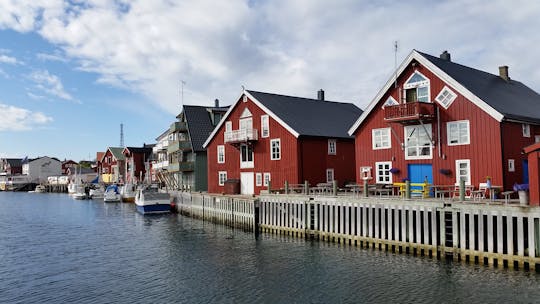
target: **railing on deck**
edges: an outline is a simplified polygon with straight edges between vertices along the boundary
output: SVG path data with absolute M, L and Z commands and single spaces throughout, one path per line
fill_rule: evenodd
M 417 102 L 409 102 L 407 103 L 390 106 L 385 106 L 384 111 L 384 119 L 387 121 L 406 121 L 416 119 L 431 118 L 435 117 L 435 103 Z
M 227 143 L 235 143 L 251 141 L 256 141 L 258 140 L 258 136 L 257 129 L 240 129 L 238 130 L 228 131 L 224 133 L 224 142 Z

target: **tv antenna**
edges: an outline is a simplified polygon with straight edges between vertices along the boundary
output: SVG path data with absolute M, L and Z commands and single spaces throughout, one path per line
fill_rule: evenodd
M 123 127 L 123 123 L 121 123 L 120 126 L 120 147 L 122 147 L 123 149 L 124 145 L 124 136 Z
M 184 99 L 184 85 L 187 83 L 183 80 L 181 80 L 181 108 L 183 107 Z
M 397 87 L 397 58 L 398 46 L 398 42 L 396 39 L 394 42 L 394 76 L 395 80 L 394 83 L 396 89 Z

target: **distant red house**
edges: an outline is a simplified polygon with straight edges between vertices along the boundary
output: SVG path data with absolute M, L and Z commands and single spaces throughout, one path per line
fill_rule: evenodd
M 106 183 L 123 183 L 125 179 L 125 158 L 123 154 L 124 148 L 118 147 L 109 147 L 98 162 L 98 171 L 101 176 L 101 180 Z
M 509 78 L 507 67 L 500 67 L 498 76 L 451 62 L 450 54 L 445 51 L 439 58 L 413 50 L 400 66 L 349 131 L 356 138 L 356 168 L 358 183 L 367 177 L 371 183 L 393 183 L 408 179 L 412 182 L 422 182 L 426 179 L 431 183 L 441 185 L 455 185 L 461 180 L 478 188 L 480 183 L 486 183 L 489 176 L 493 185 L 499 185 L 509 190 L 514 183 L 522 183 L 528 180 L 528 166 L 526 156 L 521 153 L 522 148 L 540 140 L 540 95 L 521 83 Z
M 145 145 L 142 147 L 127 147 L 123 149 L 123 153 L 125 160 L 125 182 L 134 184 L 140 182 L 144 181 L 146 177 L 146 172 L 150 172 L 151 168 L 150 167 L 151 162 L 152 148 L 155 145 Z
M 362 112 L 359 108 L 352 104 L 324 101 L 324 91 L 319 91 L 319 99 L 312 99 L 280 95 L 246 90 L 230 108 L 203 145 L 207 150 L 208 172 L 208 192 L 223 193 L 225 181 L 229 179 L 236 179 L 240 181 L 240 190 L 242 194 L 258 194 L 271 183 L 272 188 L 282 188 L 286 180 L 291 184 L 298 184 L 308 181 L 311 185 L 336 180 L 341 185 L 356 178 L 352 164 L 354 157 L 354 139 L 347 134 L 347 129 Z
M 68 169 L 75 169 L 79 164 L 76 162 L 72 160 L 64 160 L 62 163 L 62 175 L 69 175 L 68 173 Z M 70 170 L 73 171 L 75 170 Z
M 22 159 L 16 158 L 2 158 L 4 159 L 0 159 L 0 172 L 9 175 L 22 174 Z

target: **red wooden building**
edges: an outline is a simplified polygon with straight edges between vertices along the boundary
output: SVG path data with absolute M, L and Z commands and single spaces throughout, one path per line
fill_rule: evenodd
M 143 181 L 147 178 L 149 179 L 151 178 L 146 176 L 146 173 L 151 171 L 150 164 L 150 158 L 152 154 L 152 149 L 154 145 L 148 145 L 144 144 L 143 147 L 125 147 L 122 152 L 124 156 L 125 160 L 125 182 L 135 184 Z
M 101 157 L 98 161 L 98 171 L 101 176 L 101 180 L 105 183 L 123 183 L 125 178 L 125 158 L 123 154 L 123 147 L 109 147 L 106 151 Z
M 76 162 L 72 160 L 64 160 L 62 163 L 62 175 L 69 175 L 68 170 L 69 169 L 71 169 L 72 172 L 75 172 L 75 170 L 79 164 Z
M 352 164 L 354 160 L 354 139 L 347 134 L 347 129 L 362 112 L 353 104 L 324 101 L 324 91 L 320 90 L 318 99 L 312 99 L 280 95 L 246 90 L 230 108 L 203 145 L 207 149 L 208 171 L 208 192 L 223 193 L 225 181 L 229 179 L 239 179 L 241 194 L 258 194 L 271 182 L 272 188 L 281 188 L 286 180 L 291 184 L 298 184 L 308 181 L 311 185 L 336 180 L 341 184 L 355 179 L 355 173 Z
M 361 182 L 366 176 L 373 183 L 393 183 L 408 179 L 412 182 L 422 182 L 426 179 L 431 183 L 439 185 L 455 185 L 461 179 L 477 188 L 490 177 L 492 185 L 499 185 L 511 190 L 513 184 L 528 182 L 528 168 L 526 156 L 521 153 L 522 148 L 540 140 L 540 95 L 521 83 L 508 77 L 508 67 L 499 67 L 499 75 L 495 75 L 452 62 L 449 53 L 445 51 L 439 58 L 413 50 L 407 57 L 348 132 L 355 136 L 357 181 Z

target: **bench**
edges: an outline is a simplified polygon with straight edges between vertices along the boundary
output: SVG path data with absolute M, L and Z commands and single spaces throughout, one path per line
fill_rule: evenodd
M 508 204 L 509 200 L 509 197 L 515 192 L 513 191 L 505 191 L 500 193 L 502 194 L 500 195 L 503 195 L 505 200 L 505 204 Z

